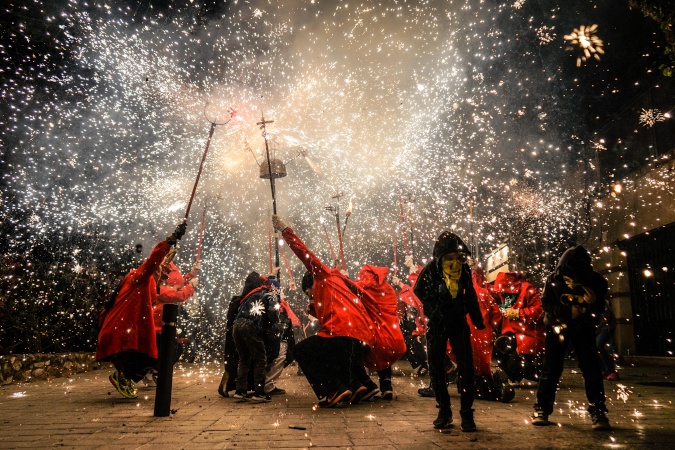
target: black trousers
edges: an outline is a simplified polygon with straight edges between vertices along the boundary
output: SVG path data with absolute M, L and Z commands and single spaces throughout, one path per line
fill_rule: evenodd
M 370 349 L 358 340 L 350 337 L 334 337 L 328 338 L 317 335 L 313 335 L 296 344 L 294 351 L 294 357 L 318 398 L 330 395 L 342 387 L 353 389 L 361 384 L 360 378 L 366 373 L 361 362 Z
M 598 353 L 595 341 L 595 331 L 593 326 L 589 324 L 576 324 L 565 329 L 557 335 L 551 327 L 547 327 L 546 331 L 544 360 L 537 392 L 537 403 L 534 407 L 539 407 L 547 414 L 551 414 L 554 409 L 555 396 L 564 365 L 564 359 L 568 345 L 572 345 L 577 356 L 578 364 L 584 378 L 586 396 L 589 402 L 588 412 L 602 411 L 606 412 L 604 387 L 601 372 Z
M 431 381 L 431 386 L 434 391 L 436 400 L 442 412 L 451 412 L 451 406 L 450 397 L 447 389 L 445 363 L 447 344 L 448 340 L 456 357 L 458 378 L 457 379 L 457 386 L 460 397 L 460 406 L 462 410 L 471 408 L 474 400 L 474 372 L 470 330 L 466 321 L 457 323 L 447 323 L 440 326 L 430 325 L 427 331 L 429 370 Z
M 267 360 L 266 359 L 265 344 L 262 335 L 262 331 L 249 320 L 240 320 L 234 321 L 233 330 L 233 336 L 239 358 L 236 382 L 236 390 L 240 392 L 246 392 L 248 385 L 248 379 L 249 369 L 252 368 L 253 372 L 254 392 L 259 395 L 265 395 L 264 387 L 265 385 Z
M 417 336 L 409 334 L 405 336 L 406 344 L 406 357 L 414 370 L 421 366 L 426 368 L 428 367 L 427 360 L 427 352 L 425 348 L 426 340 L 426 336 Z
M 151 368 L 157 363 L 157 359 L 151 358 L 145 353 L 130 350 L 118 353 L 112 356 L 110 359 L 113 363 L 117 371 L 121 373 L 126 378 L 131 380 L 136 383 L 140 381 Z

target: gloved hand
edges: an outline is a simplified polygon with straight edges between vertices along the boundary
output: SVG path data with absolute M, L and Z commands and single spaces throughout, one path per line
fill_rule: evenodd
M 413 260 L 412 256 L 408 255 L 405 258 L 404 265 L 409 268 L 411 272 L 415 271 L 412 269 L 416 269 L 415 264 Z
M 275 230 L 282 231 L 288 227 L 285 223 L 277 214 L 273 214 L 272 217 L 273 226 Z
M 185 233 L 187 228 L 187 223 L 185 222 L 181 222 L 176 228 L 173 233 L 174 237 L 178 240 L 182 240 L 181 239 Z
M 186 232 L 187 224 L 184 222 L 177 226 L 173 233 L 169 235 L 166 239 L 166 242 L 173 246 L 174 245 L 176 245 L 177 241 L 180 240 L 185 233 Z
M 195 277 L 189 280 L 189 284 L 194 288 L 197 288 L 198 284 L 198 277 Z

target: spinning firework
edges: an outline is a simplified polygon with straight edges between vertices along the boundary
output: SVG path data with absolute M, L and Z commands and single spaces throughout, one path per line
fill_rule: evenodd
M 572 44 L 580 47 L 583 53 L 582 55 L 577 58 L 577 67 L 580 67 L 582 62 L 587 61 L 591 56 L 600 61 L 600 54 L 604 54 L 603 46 L 603 42 L 595 33 L 598 27 L 597 23 L 590 26 L 581 25 L 579 29 L 575 28 L 571 34 L 564 36 L 564 40 L 568 41 Z
M 640 124 L 647 127 L 652 127 L 658 122 L 666 121 L 665 120 L 670 117 L 669 113 L 662 113 L 655 109 L 645 109 L 643 108 L 640 113 L 639 120 Z

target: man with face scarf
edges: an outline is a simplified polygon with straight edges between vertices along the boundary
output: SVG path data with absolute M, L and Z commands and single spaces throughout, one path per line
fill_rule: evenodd
M 458 374 L 457 384 L 460 397 L 461 431 L 475 431 L 476 427 L 473 416 L 474 384 L 474 368 L 472 355 L 471 336 L 466 317 L 467 313 L 476 329 L 481 330 L 485 328 L 472 280 L 470 267 L 466 263 L 469 252 L 466 246 L 456 234 L 445 230 L 436 240 L 433 250 L 433 257 L 422 270 L 415 285 L 414 292 L 423 304 L 428 320 L 427 338 L 431 383 L 439 407 L 438 418 L 432 423 L 436 429 L 448 427 L 452 422 L 452 412 L 447 387 L 444 361 L 447 345 L 449 341 L 457 358 Z
M 537 402 L 534 406 L 532 425 L 543 426 L 551 424 L 548 418 L 553 411 L 556 392 L 563 369 L 564 358 L 569 344 L 573 346 L 578 360 L 578 364 L 584 378 L 586 395 L 589 402 L 588 412 L 591 414 L 593 430 L 607 430 L 612 429 L 606 415 L 605 395 L 598 354 L 595 342 L 595 328 L 605 307 L 605 296 L 608 290 L 608 282 L 592 268 L 590 254 L 583 246 L 579 245 L 565 251 L 558 263 L 554 272 L 547 278 L 542 297 L 542 305 L 545 313 L 544 320 L 546 331 L 544 360 L 537 393 Z

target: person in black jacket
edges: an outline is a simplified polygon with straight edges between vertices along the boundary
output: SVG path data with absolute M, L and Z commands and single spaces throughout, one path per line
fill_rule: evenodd
M 589 402 L 588 412 L 591 416 L 593 430 L 607 430 L 612 429 L 606 415 L 605 395 L 598 354 L 595 342 L 595 327 L 605 308 L 605 298 L 608 288 L 608 282 L 592 268 L 590 254 L 583 246 L 579 245 L 565 251 L 558 263 L 553 274 L 548 276 L 542 296 L 542 305 L 545 312 L 544 320 L 546 327 L 545 350 L 543 366 L 537 393 L 537 402 L 534 406 L 532 424 L 540 426 L 552 424 L 547 418 L 553 411 L 557 386 L 563 371 L 563 364 L 568 344 L 572 345 L 576 353 L 579 367 L 584 378 L 586 395 Z
M 233 397 L 244 401 L 249 398 L 254 401 L 267 402 L 272 399 L 265 393 L 266 368 L 267 362 L 265 340 L 277 326 L 279 319 L 279 283 L 276 279 L 268 278 L 261 287 L 252 291 L 241 301 L 233 327 L 232 333 L 239 358 L 235 393 Z M 249 367 L 253 369 L 254 393 L 252 397 L 247 397 Z
M 224 345 L 224 363 L 225 369 L 218 390 L 219 394 L 224 397 L 229 397 L 229 392 L 236 390 L 236 380 L 239 361 L 239 356 L 237 352 L 232 333 L 233 325 L 242 299 L 246 297 L 253 290 L 262 286 L 263 281 L 259 273 L 253 271 L 247 276 L 241 295 L 233 296 L 229 303 L 226 315 L 226 333 Z
M 427 341 L 431 383 L 439 407 L 438 418 L 432 423 L 436 429 L 448 427 L 452 422 L 451 404 L 446 382 L 445 359 L 448 340 L 457 358 L 458 374 L 457 384 L 460 398 L 461 431 L 475 431 L 476 427 L 473 416 L 474 386 L 474 369 L 469 326 L 466 319 L 467 312 L 473 324 L 479 330 L 485 327 L 479 307 L 476 293 L 472 282 L 471 271 L 465 260 L 470 253 L 460 238 L 452 232 L 444 231 L 436 240 L 433 250 L 433 259 L 423 268 L 415 285 L 414 292 L 422 303 L 428 320 Z

